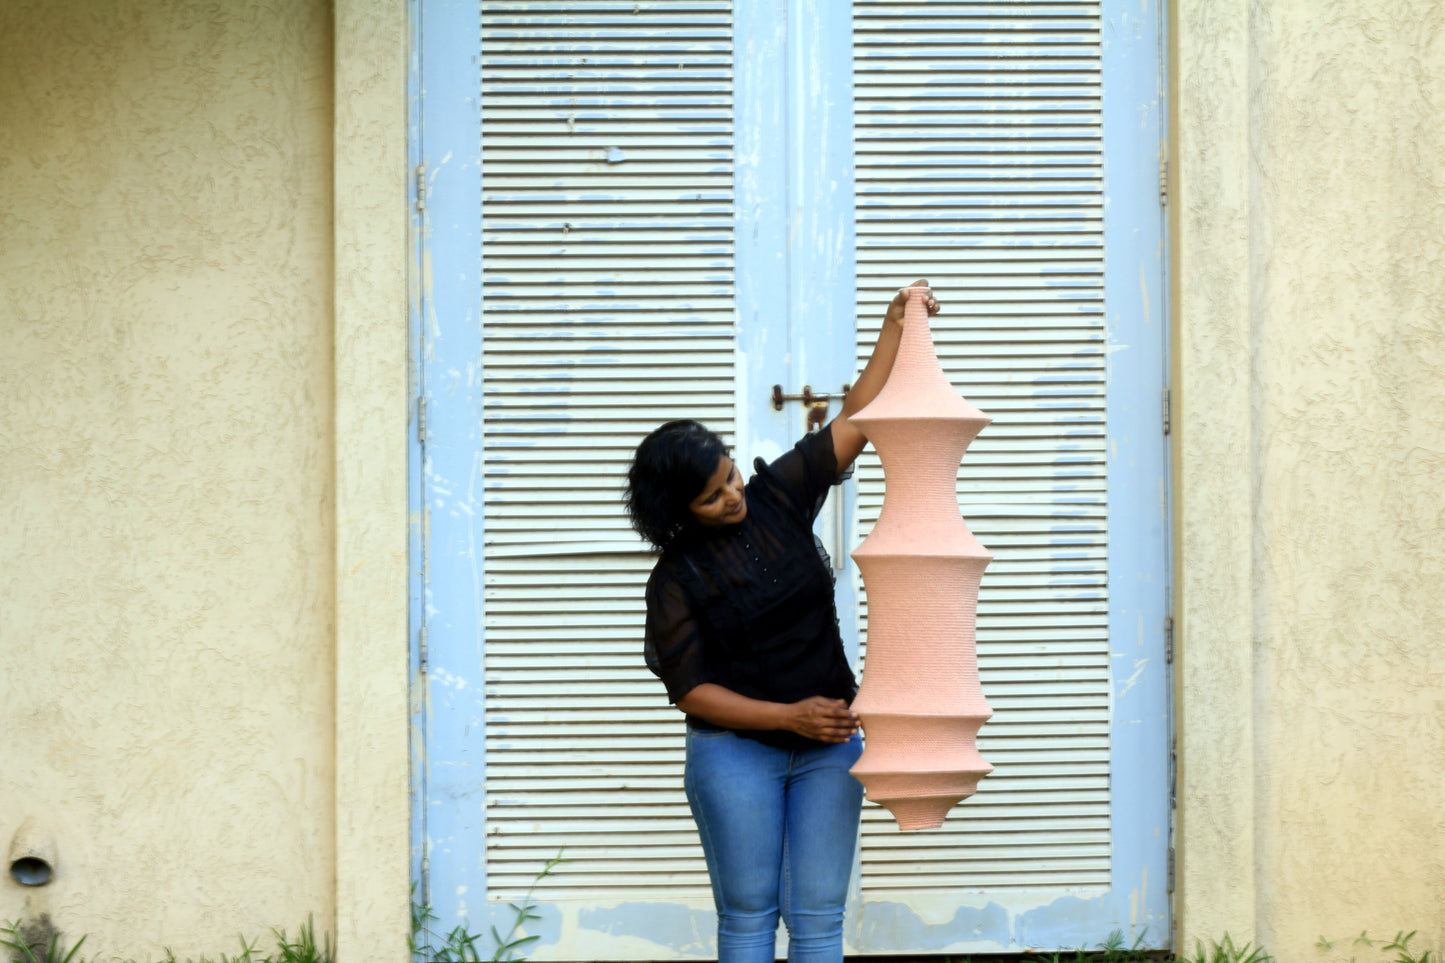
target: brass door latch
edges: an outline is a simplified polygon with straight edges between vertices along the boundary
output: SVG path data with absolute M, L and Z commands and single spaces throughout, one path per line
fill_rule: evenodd
M 844 384 L 839 394 L 815 393 L 810 385 L 804 385 L 801 394 L 785 394 L 781 385 L 773 385 L 772 390 L 772 409 L 779 411 L 783 410 L 785 401 L 799 400 L 807 409 L 807 430 L 811 432 L 819 429 L 826 423 L 830 400 L 842 399 L 852 385 Z

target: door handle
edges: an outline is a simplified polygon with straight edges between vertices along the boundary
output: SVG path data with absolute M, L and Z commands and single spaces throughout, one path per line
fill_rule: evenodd
M 815 393 L 810 385 L 805 385 L 800 394 L 785 394 L 781 385 L 775 384 L 772 388 L 772 405 L 774 410 L 781 411 L 786 401 L 794 400 L 799 401 L 808 409 L 807 420 L 807 430 L 811 432 L 819 429 L 826 423 L 830 400 L 844 398 L 852 385 L 844 384 L 839 394 Z

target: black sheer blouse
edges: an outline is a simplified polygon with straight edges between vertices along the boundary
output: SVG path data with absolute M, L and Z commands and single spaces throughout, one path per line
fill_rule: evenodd
M 752 698 L 787 703 L 818 695 L 851 701 L 858 688 L 840 641 L 830 561 L 811 529 L 830 485 L 840 482 L 829 430 L 809 434 L 770 465 L 757 458 L 754 474 L 745 487 L 748 512 L 741 524 L 710 528 L 696 527 L 683 534 L 659 559 L 649 579 L 646 595 L 645 657 L 648 667 L 666 683 L 669 700 L 675 702 L 697 685 L 710 682 Z M 739 733 L 782 748 L 817 744 L 795 733 L 748 731 Z M 688 725 L 713 726 L 689 715 Z

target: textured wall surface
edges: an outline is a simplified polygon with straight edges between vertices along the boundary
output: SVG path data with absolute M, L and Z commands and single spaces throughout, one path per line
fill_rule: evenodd
M 1441 586 L 1445 584 L 1445 64 L 1445 7 L 1441 4 L 1180 0 L 1174 12 L 1174 210 L 1179 601 L 1180 872 L 1183 947 L 1224 933 L 1260 941 L 1282 961 L 1384 957 L 1348 938 L 1418 929 L 1417 950 L 1445 946 L 1445 638 Z M 1330 951 L 1315 945 L 1321 936 L 1343 940 Z
M 0 783 L 0 844 L 30 815 L 55 834 L 60 870 L 50 887 L 27 890 L 0 878 L 0 918 L 49 916 L 67 934 L 90 933 L 86 954 L 235 952 L 235 934 L 295 927 L 314 912 L 318 930 L 334 928 L 333 608 L 332 14 L 328 3 L 115 0 L 97 4 L 10 0 L 0 5 L 0 483 L 0 715 L 5 777 Z
M 386 0 L 335 0 L 335 263 L 336 561 L 336 902 L 338 950 L 343 963 L 408 961 L 410 890 L 410 814 L 407 613 L 407 424 L 409 399 L 407 337 L 409 238 L 407 195 L 407 77 L 409 42 L 406 5 Z

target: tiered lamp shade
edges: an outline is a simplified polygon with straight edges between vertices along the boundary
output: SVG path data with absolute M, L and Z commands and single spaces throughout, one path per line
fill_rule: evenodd
M 941 368 L 933 345 L 925 303 L 929 288 L 907 289 L 902 341 L 888 381 L 874 400 L 850 419 L 876 447 L 885 473 L 885 495 L 879 519 L 871 533 L 852 554 L 863 577 L 869 612 L 865 672 L 853 707 L 861 718 L 867 747 L 851 771 L 865 787 L 867 798 L 888 808 L 904 831 L 939 827 L 953 805 L 976 791 L 978 781 L 993 769 L 976 751 L 976 734 L 992 712 L 984 698 L 977 669 L 975 630 L 979 584 L 991 555 L 975 538 L 960 515 L 955 488 L 958 465 L 970 442 L 992 420 L 955 392 Z

